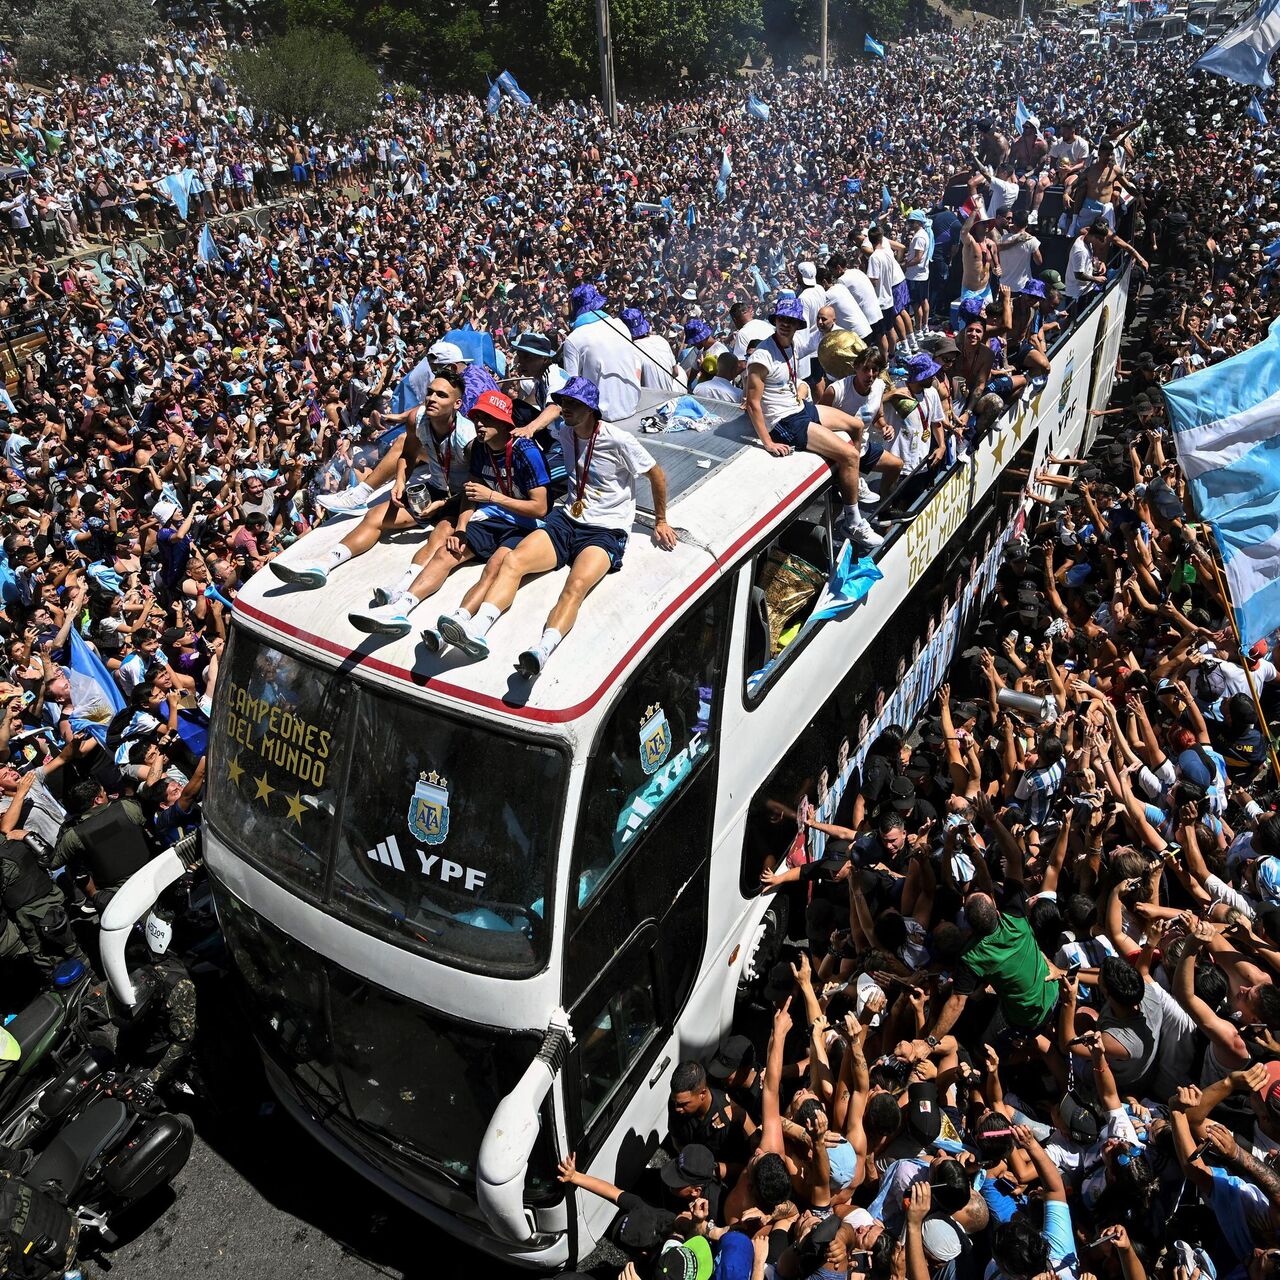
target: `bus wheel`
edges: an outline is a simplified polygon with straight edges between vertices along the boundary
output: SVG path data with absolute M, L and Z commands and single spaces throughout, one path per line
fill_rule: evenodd
M 766 983 L 771 969 L 780 959 L 787 932 L 790 904 L 784 895 L 775 895 L 769 907 L 756 927 L 749 944 L 749 954 L 743 966 L 737 989 L 737 1001 L 739 1005 L 754 1003 L 758 1000 Z

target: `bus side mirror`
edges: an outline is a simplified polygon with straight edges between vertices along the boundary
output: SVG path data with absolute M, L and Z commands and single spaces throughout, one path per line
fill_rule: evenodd
M 529 1159 L 540 1129 L 540 1108 L 568 1055 L 573 1039 L 568 1013 L 559 1008 L 552 1014 L 540 1049 L 514 1087 L 497 1105 L 482 1140 L 477 1167 L 477 1200 L 486 1220 L 498 1235 L 514 1243 L 531 1243 L 536 1231 L 524 1203 L 524 1188 Z

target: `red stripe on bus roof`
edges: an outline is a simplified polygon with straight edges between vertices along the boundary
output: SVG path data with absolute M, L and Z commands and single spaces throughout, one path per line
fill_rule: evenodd
M 590 696 L 572 707 L 560 709 L 546 709 L 513 705 L 498 698 L 433 677 L 420 682 L 412 671 L 372 656 L 362 657 L 359 664 L 410 684 L 485 708 L 548 724 L 560 723 L 577 718 L 594 707 L 618 675 L 661 626 L 715 575 L 721 563 L 731 558 L 784 510 L 831 473 L 824 467 L 812 475 L 748 529 L 662 611 L 636 640 Z M 280 620 L 253 606 L 236 601 L 235 610 L 264 624 L 273 630 L 345 659 L 350 658 L 353 650 Z

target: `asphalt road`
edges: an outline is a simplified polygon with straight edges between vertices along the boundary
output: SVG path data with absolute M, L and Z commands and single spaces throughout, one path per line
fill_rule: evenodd
M 86 1280 L 176 1280 L 193 1275 L 218 1280 L 293 1280 L 363 1280 L 367 1277 L 424 1278 L 472 1274 L 498 1280 L 530 1273 L 502 1265 L 452 1239 L 384 1196 L 323 1149 L 273 1103 L 254 1048 L 237 1013 L 230 979 L 201 980 L 197 1058 L 205 1087 L 188 1109 L 196 1124 L 196 1141 L 190 1160 L 175 1180 L 171 1195 L 158 1194 L 136 1208 L 134 1219 L 120 1221 L 120 1242 L 99 1261 L 81 1259 Z M 600 1274 L 616 1277 L 616 1268 Z

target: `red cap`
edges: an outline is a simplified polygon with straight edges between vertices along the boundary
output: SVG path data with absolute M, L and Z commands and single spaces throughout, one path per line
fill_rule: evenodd
M 1280 1062 L 1273 1061 L 1265 1064 L 1267 1075 L 1265 1083 L 1258 1091 L 1264 1103 L 1274 1103 L 1280 1099 L 1277 1095 L 1280 1090 Z
M 512 417 L 512 401 L 508 396 L 498 391 L 486 390 L 479 395 L 472 409 L 472 413 L 483 412 L 489 417 L 510 427 L 514 425 Z
M 1249 658 L 1251 665 L 1255 665 L 1268 655 L 1268 645 L 1266 639 L 1261 639 L 1254 643 L 1248 651 L 1247 657 Z

